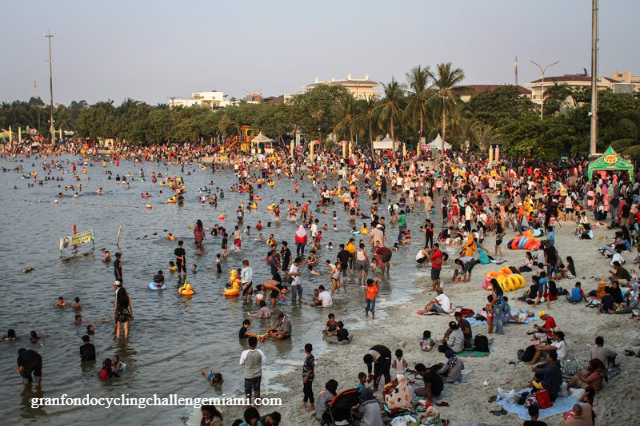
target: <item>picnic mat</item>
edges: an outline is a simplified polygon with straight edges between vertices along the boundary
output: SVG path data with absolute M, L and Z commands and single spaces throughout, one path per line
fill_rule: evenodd
M 545 409 L 541 409 L 538 419 L 539 420 L 558 414 L 564 413 L 570 411 L 574 405 L 578 403 L 578 399 L 572 396 L 566 397 L 558 397 L 553 403 L 552 407 Z M 508 412 L 518 415 L 521 419 L 526 420 L 530 419 L 527 408 L 514 402 L 514 404 L 501 399 L 496 401 L 501 406 Z M 525 392 L 529 392 L 532 388 L 528 388 L 517 392 L 518 396 Z
M 455 356 L 460 357 L 485 357 L 489 356 L 490 352 L 485 352 L 469 350 L 465 350 Z
M 470 317 L 466 318 L 469 323 L 470 324 L 487 324 L 487 321 L 484 321 L 478 320 L 473 317 Z M 533 317 L 529 317 L 522 321 L 523 324 L 527 324 L 536 320 L 538 318 Z M 511 321 L 511 320 L 507 322 L 515 324 L 515 322 Z

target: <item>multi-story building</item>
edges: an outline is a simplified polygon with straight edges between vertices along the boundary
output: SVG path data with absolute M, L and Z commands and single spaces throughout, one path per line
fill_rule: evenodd
M 561 76 L 556 76 L 541 78 L 526 84 L 525 87 L 531 90 L 531 100 L 537 104 L 541 104 L 543 95 L 548 89 L 557 85 L 566 85 L 575 88 L 589 88 L 591 85 L 591 77 L 584 75 L 565 75 Z M 598 90 L 611 90 L 618 81 L 607 77 L 599 77 L 597 84 Z
M 627 71 L 623 72 L 615 72 L 611 74 L 611 78 L 616 80 L 620 83 L 615 83 L 613 89 L 615 93 L 621 93 L 640 92 L 640 76 L 634 76 L 631 71 Z
M 222 92 L 216 91 L 207 91 L 205 92 L 198 92 L 192 93 L 192 98 L 190 99 L 171 98 L 169 102 L 169 107 L 174 107 L 181 106 L 188 107 L 197 105 L 204 106 L 211 108 L 220 108 L 231 104 L 230 101 L 225 100 L 226 95 Z
M 304 89 L 308 91 L 319 86 L 324 84 L 329 85 L 340 85 L 344 87 L 358 99 L 365 99 L 371 97 L 379 98 L 381 94 L 380 92 L 373 90 L 381 85 L 377 82 L 373 81 L 369 79 L 369 74 L 365 74 L 364 79 L 353 79 L 350 73 L 349 73 L 346 79 L 341 79 L 337 80 L 333 78 L 327 81 L 319 81 L 318 77 L 316 77 L 314 83 L 307 85 Z

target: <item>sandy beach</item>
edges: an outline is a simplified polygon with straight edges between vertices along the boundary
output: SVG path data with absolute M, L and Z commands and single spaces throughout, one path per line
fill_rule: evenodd
M 548 311 L 555 319 L 560 329 L 565 332 L 569 358 L 589 360 L 589 344 L 593 345 L 596 335 L 604 336 L 606 347 L 617 352 L 622 374 L 612 379 L 596 396 L 595 409 L 598 425 L 633 424 L 640 414 L 640 407 L 623 396 L 636 394 L 638 390 L 637 373 L 640 359 L 625 356 L 623 351 L 638 341 L 638 325 L 627 315 L 597 315 L 594 309 L 586 308 L 584 303 L 571 305 L 561 297 Z M 421 351 L 418 343 L 424 330 L 431 330 L 434 338 L 441 338 L 453 316 L 420 316 L 416 314 L 435 293 L 421 292 L 406 305 L 384 309 L 386 318 L 373 320 L 362 318 L 365 328 L 354 332 L 356 339 L 349 345 L 329 345 L 328 352 L 316 358 L 316 378 L 314 382 L 314 392 L 319 392 L 328 379 L 337 379 L 341 390 L 356 386 L 358 372 L 367 370 L 362 358 L 366 350 L 375 344 L 383 344 L 393 351 L 398 348 L 402 349 L 411 369 L 418 361 L 428 365 L 444 361 L 444 356 L 435 350 L 427 353 Z M 510 324 L 505 326 L 505 335 L 488 335 L 493 341 L 491 356 L 483 358 L 464 358 L 465 369 L 469 372 L 467 384 L 444 385 L 454 393 L 446 399 L 451 406 L 439 408 L 442 418 L 451 420 L 454 425 L 468 424 L 513 425 L 523 422 L 514 414 L 494 416 L 489 411 L 501 409 L 496 403 L 487 403 L 488 398 L 497 393 L 497 387 L 519 390 L 526 387 L 532 376 L 530 367 L 517 360 L 516 351 L 529 345 L 529 337 L 526 333 L 532 329 L 532 324 L 524 325 Z M 574 258 L 578 274 L 577 279 L 557 281 L 559 287 L 571 289 L 576 281 L 580 280 L 586 293 L 597 286 L 595 277 L 609 270 L 608 261 L 598 253 L 597 248 L 604 243 L 600 236 L 612 236 L 614 231 L 601 227 L 594 231 L 595 239 L 581 242 L 574 234 L 574 223 L 564 222 L 562 228 L 556 230 L 556 246 L 563 259 L 569 254 Z M 470 308 L 477 312 L 485 303 L 488 292 L 481 288 L 485 273 L 502 267 L 495 265 L 476 265 L 471 283 L 453 282 L 453 255 L 442 272 L 445 292 L 456 307 Z M 301 374 L 299 370 L 279 377 L 273 381 L 291 390 L 276 395 L 283 399 L 284 406 L 279 408 L 286 425 L 315 423 L 312 416 L 299 410 L 302 394 Z M 524 259 L 525 250 L 510 250 L 502 246 L 508 265 L 520 265 Z M 515 300 L 524 290 L 507 293 L 512 309 L 531 309 L 531 305 Z M 423 277 L 414 284 L 419 287 L 430 288 L 429 268 L 422 268 Z M 487 325 L 471 325 L 474 335 L 487 333 Z M 544 419 L 549 425 L 557 425 L 562 419 L 562 414 Z M 632 271 L 635 253 L 626 253 L 627 267 Z M 485 241 L 486 248 L 493 248 L 494 236 L 490 234 Z M 402 276 L 401 272 L 392 270 L 392 281 Z M 509 229 L 505 241 L 513 237 L 514 231 Z M 533 273 L 525 273 L 528 286 Z M 300 353 L 300 369 L 304 355 Z M 274 410 L 264 409 L 260 412 L 267 413 Z M 547 307 L 537 306 L 536 312 Z M 352 328 L 355 324 L 349 323 L 345 327 Z

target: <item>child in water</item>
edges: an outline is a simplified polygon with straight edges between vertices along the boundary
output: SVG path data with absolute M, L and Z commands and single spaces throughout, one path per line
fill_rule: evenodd
M 102 370 L 99 372 L 98 377 L 101 380 L 107 380 L 113 377 L 121 377 L 117 373 L 112 370 L 112 359 L 108 358 L 104 360 Z
M 219 252 L 216 257 L 215 264 L 216 262 L 216 271 L 218 274 L 222 273 L 221 264 L 221 255 Z
M 169 271 L 172 272 L 172 273 L 177 271 L 177 267 L 174 262 L 175 261 L 169 261 Z
M 192 273 L 195 274 L 197 273 L 197 265 L 195 264 L 193 264 L 191 270 L 192 268 Z
M 59 297 L 55 305 L 56 306 L 62 307 L 66 307 L 68 303 L 64 301 L 64 299 L 63 297 Z
M 116 372 L 125 371 L 127 367 L 125 363 L 121 362 L 119 356 L 117 355 L 113 355 L 115 356 L 111 358 L 112 363 L 112 367 Z
M 202 375 L 207 378 L 208 381 L 212 384 L 216 384 L 223 383 L 224 381 L 222 376 L 221 373 L 217 373 L 212 369 L 208 375 L 205 371 L 205 370 L 202 371 Z
M 79 297 L 75 297 L 74 302 L 72 306 L 72 307 L 74 310 L 78 310 L 82 309 L 82 304 L 80 303 L 80 299 Z

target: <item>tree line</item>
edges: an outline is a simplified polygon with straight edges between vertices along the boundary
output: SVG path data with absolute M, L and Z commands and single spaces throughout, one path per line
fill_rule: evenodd
M 431 140 L 438 134 L 454 147 L 486 152 L 491 143 L 502 143 L 502 151 L 514 156 L 532 155 L 538 158 L 554 160 L 562 156 L 579 156 L 588 154 L 590 123 L 590 89 L 575 89 L 558 84 L 545 92 L 544 116 L 541 121 L 539 107 L 521 94 L 516 86 L 506 85 L 479 93 L 473 93 L 463 86 L 464 71 L 447 62 L 433 68 L 417 66 L 409 71 L 402 82 L 394 79 L 382 85 L 383 91 L 380 98 L 356 99 L 342 86 L 322 85 L 306 92 L 294 95 L 288 102 L 252 104 L 244 102 L 218 109 L 195 106 L 170 108 L 167 104 L 152 105 L 129 99 L 116 106 L 113 101 L 98 102 L 92 105 L 82 101 L 56 106 L 54 113 L 56 128 L 76 131 L 76 136 L 93 140 L 110 137 L 142 144 L 160 144 L 170 142 L 222 141 L 239 133 L 246 124 L 283 144 L 297 132 L 305 134 L 307 140 L 319 140 L 326 144 L 347 140 L 368 148 L 374 140 L 387 136 L 411 146 L 424 139 Z M 602 90 L 599 99 L 599 150 L 614 142 L 614 147 L 640 159 L 640 94 L 617 94 Z M 18 101 L 0 104 L 0 128 L 32 127 L 47 136 L 49 109 L 40 98 L 31 98 L 28 102 Z M 472 96 L 468 102 L 461 102 L 461 96 Z

